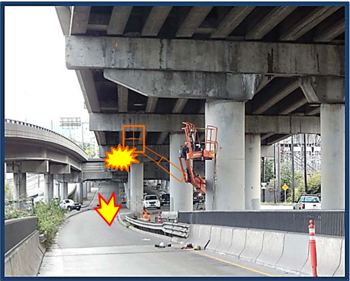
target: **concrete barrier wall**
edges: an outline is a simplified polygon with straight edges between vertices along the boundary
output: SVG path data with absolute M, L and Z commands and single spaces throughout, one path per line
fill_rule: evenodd
M 283 253 L 283 252 L 285 233 L 281 232 L 279 232 L 265 231 L 264 233 L 262 246 L 262 250 L 259 256 L 256 261 L 256 263 L 264 265 L 269 267 L 273 267 L 274 268 L 281 257 Z
M 24 239 L 29 235 L 35 231 L 37 227 L 37 217 L 33 216 L 29 217 L 19 218 L 7 220 L 5 222 L 5 253 L 6 253 L 11 249 L 13 248 Z
M 26 238 L 14 248 L 9 251 L 5 254 L 5 277 L 16 276 L 36 276 L 38 272 L 45 250 L 40 244 L 39 239 L 39 233 L 40 232 L 36 231 L 30 235 Z
M 222 227 L 220 242 L 216 249 L 216 251 L 222 253 L 226 253 L 229 249 L 232 243 L 233 230 L 235 229 L 227 227 Z
M 263 242 L 264 231 L 258 230 L 252 230 L 248 229 L 247 231 L 246 240 L 246 244 L 244 249 L 239 257 L 243 260 L 249 261 L 251 262 L 255 262 L 262 250 Z
M 339 266 L 336 271 L 334 275 L 335 276 L 344 277 L 345 275 L 345 239 L 343 239 L 342 244 L 341 260 Z
M 243 251 L 245 247 L 246 241 L 246 237 L 247 229 L 237 228 L 236 228 L 233 230 L 232 241 L 231 245 L 227 252 L 227 254 L 233 255 L 238 257 Z
M 213 226 L 211 230 L 210 241 L 207 247 L 208 250 L 215 251 L 218 246 L 220 243 L 221 237 L 222 227 L 218 226 Z
M 272 231 L 218 226 L 198 225 L 199 224 L 191 225 L 190 239 L 187 241 L 199 245 L 204 249 L 205 245 L 208 244 L 207 249 L 213 251 L 224 254 L 235 256 L 241 259 L 263 265 L 306 276 L 311 276 L 311 267 L 309 259 L 309 236 L 305 234 Z M 316 243 L 318 266 L 318 276 L 344 276 L 345 272 L 345 239 L 337 237 L 319 236 L 316 235 Z
M 205 249 L 208 244 L 210 240 L 211 234 L 211 230 L 212 226 L 206 225 L 200 225 L 199 232 L 199 234 L 197 238 L 193 244 L 196 245 L 200 245 L 201 247 L 201 249 Z
M 316 240 L 317 258 L 317 271 L 319 276 L 328 276 L 332 277 L 336 272 L 341 262 L 341 258 L 342 244 L 343 239 L 337 238 L 316 236 L 315 242 Z M 310 275 L 312 274 L 310 259 L 310 256 L 302 270 L 301 269 L 302 273 Z
M 285 239 L 282 257 L 280 259 L 276 265 L 276 268 L 286 270 L 297 273 L 301 271 L 308 259 L 309 255 L 309 239 L 308 235 L 302 234 L 295 234 L 287 233 L 285 235 Z

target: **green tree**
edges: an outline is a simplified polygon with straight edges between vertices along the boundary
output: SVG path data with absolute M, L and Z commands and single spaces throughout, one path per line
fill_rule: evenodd
M 281 164 L 281 186 L 285 185 L 284 184 L 288 185 L 289 189 L 287 191 L 287 200 L 288 202 L 292 202 L 292 177 L 291 164 L 290 162 L 286 162 Z M 295 172 L 294 175 L 295 196 L 295 199 L 297 199 L 297 187 L 302 186 L 303 186 L 303 177 L 302 173 L 299 172 Z M 285 190 L 281 189 L 281 200 L 284 201 L 284 191 Z
M 86 153 L 87 153 L 90 158 L 91 156 L 91 158 L 95 156 L 95 152 L 93 148 L 88 144 L 86 145 L 85 143 L 85 149 L 84 149 Z
M 8 182 L 6 182 L 5 185 L 5 199 L 11 200 L 12 198 L 12 189 Z
M 319 173 L 315 173 L 307 180 L 308 184 L 308 189 L 307 193 L 312 194 L 313 194 L 321 193 L 321 174 Z
M 274 178 L 273 165 L 272 161 L 271 161 L 267 159 L 265 161 L 265 182 L 267 183 L 271 182 L 269 181 Z M 262 180 L 261 178 L 262 182 L 264 178 L 262 174 Z

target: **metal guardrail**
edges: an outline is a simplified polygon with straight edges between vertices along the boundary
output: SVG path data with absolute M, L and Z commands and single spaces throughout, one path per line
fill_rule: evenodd
M 178 221 L 183 223 L 192 224 L 198 224 L 215 225 L 232 227 L 251 228 L 257 229 L 304 233 L 308 233 L 309 220 L 313 218 L 315 226 L 316 233 L 320 235 L 341 236 L 345 236 L 345 215 L 344 211 L 299 211 L 292 211 L 217 211 L 195 212 L 179 212 Z
M 80 152 L 88 158 L 88 156 L 83 149 L 73 141 L 66 137 L 56 132 L 43 127 L 28 123 L 21 121 L 10 119 L 4 119 L 5 123 L 22 125 L 23 126 L 29 127 L 45 131 L 52 133 L 63 138 L 67 140 L 76 146 L 80 151 Z
M 148 230 L 157 231 L 155 232 L 167 234 L 171 236 L 176 236 L 184 238 L 187 238 L 189 234 L 189 225 L 182 223 L 177 223 L 165 222 L 160 224 L 143 221 L 133 219 L 128 216 L 126 216 L 126 221 L 135 226 Z

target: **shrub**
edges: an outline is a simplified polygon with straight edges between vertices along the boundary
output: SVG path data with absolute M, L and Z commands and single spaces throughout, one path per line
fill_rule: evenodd
M 5 208 L 5 220 L 13 219 L 23 217 L 27 217 L 31 215 L 30 211 L 28 210 L 21 210 L 16 208 L 12 205 L 6 205 Z
M 46 238 L 45 242 L 45 246 L 49 247 L 52 243 L 56 233 L 64 221 L 65 217 L 66 210 L 59 207 L 59 199 L 53 199 L 50 203 L 38 202 L 35 205 L 35 214 L 38 219 L 38 229 L 40 234 L 44 234 Z

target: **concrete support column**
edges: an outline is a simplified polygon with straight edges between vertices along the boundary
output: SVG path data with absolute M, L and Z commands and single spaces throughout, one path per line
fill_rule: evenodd
M 78 183 L 77 188 L 77 201 L 81 203 L 83 203 L 83 187 L 84 183 L 83 182 L 79 182 L 81 183 Z
M 166 180 L 162 180 L 161 183 L 161 189 L 164 191 L 166 191 Z
M 47 202 L 51 202 L 52 198 L 53 198 L 54 180 L 53 175 L 51 174 L 45 174 L 44 177 L 44 201 Z
M 90 180 L 88 183 L 88 193 L 91 193 L 92 182 Z
M 321 208 L 327 210 L 345 210 L 345 104 L 322 104 L 321 107 L 321 183 L 322 201 Z
M 141 214 L 143 210 L 143 189 L 144 191 L 143 184 L 144 164 L 142 163 L 134 163 L 130 168 L 130 173 L 129 171 L 131 181 L 129 182 L 131 183 L 130 190 L 130 208 L 131 212 Z
M 67 199 L 68 197 L 68 182 L 63 182 L 61 185 L 61 199 Z
M 209 160 L 205 161 L 205 172 L 206 186 L 205 205 L 206 210 L 213 210 L 214 190 L 215 181 L 214 177 L 215 161 L 216 160 Z
M 170 176 L 170 211 L 193 211 L 193 187 L 191 184 L 185 183 L 185 181 L 180 182 L 172 176 Z M 179 159 L 178 161 L 180 145 L 184 145 L 185 139 L 185 134 L 170 134 L 170 162 L 179 167 Z M 173 165 L 169 165 L 170 167 L 170 173 L 180 180 L 183 178 L 183 174 L 175 167 Z
M 84 182 L 83 185 L 83 199 L 86 199 L 87 197 L 87 188 L 88 182 Z
M 170 181 L 166 181 L 166 192 L 169 193 L 170 193 Z
M 260 182 L 261 170 L 260 166 L 261 156 L 261 142 L 260 135 L 255 134 L 253 135 L 245 135 L 245 210 L 260 210 L 261 195 Z
M 205 121 L 206 125 L 212 125 L 218 127 L 218 150 L 216 160 L 216 179 L 213 195 L 213 210 L 243 210 L 245 206 L 244 194 L 245 180 L 245 106 L 244 102 L 239 102 L 220 100 L 222 101 L 210 101 L 206 102 L 205 111 Z M 206 178 L 210 179 L 212 176 L 206 173 Z M 213 173 L 213 171 L 208 170 L 209 173 Z
M 21 198 L 25 198 L 27 197 L 26 184 L 26 173 L 14 173 L 14 182 L 15 186 L 14 199 L 17 200 Z

